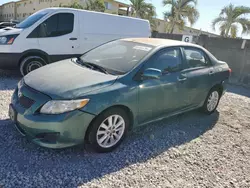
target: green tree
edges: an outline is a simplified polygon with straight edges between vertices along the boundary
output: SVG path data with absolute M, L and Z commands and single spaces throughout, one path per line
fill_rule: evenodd
M 103 0 L 90 0 L 86 2 L 86 6 L 85 9 L 88 10 L 100 12 L 104 12 L 105 10 L 105 5 Z
M 223 8 L 219 16 L 213 20 L 212 25 L 213 29 L 215 30 L 216 25 L 219 25 L 220 32 L 223 37 L 230 37 L 235 38 L 237 37 L 237 33 L 239 29 L 239 26 L 241 26 L 242 30 L 242 34 L 245 34 L 250 32 L 250 20 L 249 20 L 243 15 L 250 14 L 250 7 L 240 6 L 234 6 L 233 4 L 229 4 L 229 5 Z
M 68 5 L 64 5 L 60 4 L 59 7 L 71 8 L 78 9 L 84 9 L 84 7 L 82 5 L 75 1 L 76 2 L 71 3 L 73 4 Z
M 154 19 L 156 16 L 156 10 L 152 3 L 146 3 L 145 0 L 130 0 L 131 4 L 131 16 L 135 17 L 149 20 L 151 27 L 154 30 L 156 28 L 156 24 Z
M 89 0 L 86 2 L 86 6 L 83 6 L 76 1 L 75 0 L 72 4 L 68 5 L 64 5 L 62 6 L 60 3 L 60 7 L 74 8 L 77 9 L 82 9 L 94 11 L 100 12 L 104 12 L 105 10 L 105 5 L 103 0 Z
M 197 21 L 199 17 L 199 13 L 197 9 L 196 10 L 197 0 L 163 0 L 163 6 L 170 6 L 170 10 L 165 12 L 164 11 L 164 15 L 165 19 L 169 21 L 168 32 L 172 34 L 176 26 L 181 30 L 183 30 L 184 27 L 187 23 L 188 22 L 192 25 Z

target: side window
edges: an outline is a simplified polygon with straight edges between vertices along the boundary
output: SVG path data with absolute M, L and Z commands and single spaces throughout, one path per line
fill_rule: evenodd
M 73 31 L 74 25 L 74 14 L 68 13 L 60 13 L 62 14 L 58 14 L 58 22 L 57 35 L 59 36 L 71 33 Z
M 179 49 L 166 49 L 166 50 L 159 52 L 154 59 L 150 67 L 146 67 L 149 68 L 155 68 L 160 70 L 164 73 L 169 73 L 181 71 L 182 67 L 182 62 L 181 57 L 180 53 L 181 54 Z
M 41 38 L 56 37 L 68 34 L 72 32 L 73 31 L 74 23 L 74 14 L 70 13 L 60 13 L 50 17 L 38 26 L 28 37 L 29 38 Z
M 192 68 L 197 67 L 201 67 L 208 66 L 210 65 L 210 61 L 208 59 L 201 50 L 194 48 L 184 48 L 185 55 L 187 60 L 188 65 Z
M 58 22 L 58 14 L 54 15 L 49 18 L 40 25 L 40 29 L 39 36 L 42 37 L 51 37 L 60 36 L 57 34 Z

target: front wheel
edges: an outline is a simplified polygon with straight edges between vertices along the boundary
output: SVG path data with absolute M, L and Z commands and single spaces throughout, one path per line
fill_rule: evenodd
M 104 112 L 97 117 L 91 125 L 90 130 L 87 136 L 88 136 L 88 140 L 91 146 L 95 151 L 100 152 L 109 152 L 113 150 L 119 146 L 126 135 L 128 130 L 129 121 L 128 116 L 125 111 L 119 108 L 114 108 Z
M 208 114 L 212 114 L 216 109 L 219 103 L 221 95 L 220 97 L 220 94 L 219 89 L 215 88 L 213 88 L 209 93 L 206 99 L 202 108 L 204 112 Z
M 20 67 L 20 71 L 23 76 L 24 76 L 30 72 L 43 66 L 46 65 L 46 61 L 41 57 L 37 56 L 29 56 L 25 58 L 21 61 Z

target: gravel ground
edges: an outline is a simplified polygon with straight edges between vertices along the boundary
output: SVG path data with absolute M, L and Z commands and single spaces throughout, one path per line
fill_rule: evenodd
M 236 86 L 229 86 L 229 90 L 222 99 L 217 112 L 210 116 L 204 115 L 196 111 L 191 112 L 146 126 L 132 132 L 119 149 L 114 152 L 106 154 L 97 154 L 85 151 L 82 146 L 66 149 L 56 150 L 46 149 L 35 145 L 19 134 L 7 117 L 8 106 L 13 90 L 21 76 L 13 72 L 7 73 L 2 72 L 0 74 L 0 187 L 82 187 L 116 187 L 178 187 L 233 187 L 250 187 L 250 90 Z

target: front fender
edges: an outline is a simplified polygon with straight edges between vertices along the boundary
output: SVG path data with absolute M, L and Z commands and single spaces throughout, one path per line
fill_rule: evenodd
M 115 106 L 120 105 L 125 106 L 130 109 L 133 114 L 133 117 L 136 118 L 138 113 L 138 88 L 136 85 L 132 86 L 128 86 L 121 83 L 115 83 L 115 84 L 100 91 L 100 90 L 94 92 L 84 97 L 90 99 L 89 103 L 83 108 L 81 110 L 95 115 L 99 115 L 101 113 L 105 110 L 113 106 Z

